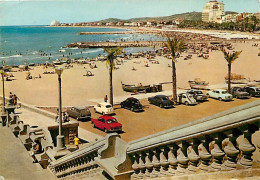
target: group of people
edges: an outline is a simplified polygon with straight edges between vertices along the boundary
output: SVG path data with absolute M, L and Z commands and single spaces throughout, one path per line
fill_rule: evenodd
M 19 98 L 14 94 L 13 95 L 11 91 L 9 94 L 10 101 L 9 99 L 10 106 L 11 105 L 12 105 L 16 106 L 17 104 L 17 102 Z
M 69 121 L 69 116 L 67 112 L 63 112 L 62 115 L 62 122 L 64 123 L 65 122 L 69 122 L 70 120 Z M 59 122 L 59 109 L 57 109 L 56 121 Z

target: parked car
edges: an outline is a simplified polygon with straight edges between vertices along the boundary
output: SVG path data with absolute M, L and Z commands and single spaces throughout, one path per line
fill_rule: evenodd
M 97 119 L 91 119 L 92 126 L 95 128 L 101 129 L 102 130 L 106 132 L 106 133 L 111 132 L 115 132 L 122 131 L 122 124 L 117 121 L 114 117 L 110 116 L 102 116 Z
M 233 96 L 233 97 L 238 99 L 239 97 L 239 99 L 246 98 L 250 98 L 248 91 L 247 93 L 246 90 L 244 88 L 238 87 L 233 87 L 231 90 L 231 92 Z
M 198 104 L 196 100 L 193 96 L 192 94 L 184 93 L 180 93 L 178 96 L 178 103 L 188 105 L 196 105 Z
M 256 97 L 260 97 L 260 89 L 258 87 L 252 86 L 248 86 L 244 87 L 245 89 L 245 91 L 249 93 L 249 96 Z
M 103 103 L 100 103 L 94 106 L 94 111 L 102 114 L 103 115 L 114 114 L 114 110 L 111 104 L 105 102 L 101 102 Z
M 206 94 L 207 96 L 213 98 L 217 99 L 221 101 L 223 100 L 225 101 L 229 101 L 233 99 L 233 96 L 226 91 L 227 90 L 221 89 L 216 89 L 214 90 L 208 91 Z
M 157 96 L 149 97 L 148 100 L 150 104 L 152 104 L 156 105 L 162 108 L 172 108 L 173 106 L 173 102 L 170 100 L 169 99 L 167 96 L 163 95 L 155 95 Z
M 205 95 L 204 95 L 202 91 L 194 89 L 190 89 L 192 90 L 187 91 L 187 93 L 193 95 L 193 97 L 194 97 L 196 101 L 206 101 L 208 97 Z
M 122 102 L 120 104 L 122 108 L 130 109 L 130 110 L 134 112 L 137 111 L 143 111 L 142 105 L 141 104 L 139 100 L 135 98 L 131 97 L 129 98 L 128 98 Z
M 86 107 L 70 107 L 72 108 L 68 108 L 67 111 L 67 112 L 69 116 L 74 118 L 78 120 L 85 119 L 91 119 L 91 114 L 90 110 Z

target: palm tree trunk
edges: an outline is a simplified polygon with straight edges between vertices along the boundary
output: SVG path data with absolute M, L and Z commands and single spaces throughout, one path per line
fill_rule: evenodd
M 229 63 L 228 66 L 228 93 L 231 93 L 231 63 Z
M 110 103 L 113 107 L 113 90 L 112 75 L 112 69 L 110 66 L 109 71 L 109 89 L 110 87 L 109 91 L 110 89 L 109 96 L 110 94 L 109 100 L 110 98 Z
M 176 68 L 175 63 L 172 59 L 172 85 L 173 89 L 172 87 L 173 93 L 172 91 L 173 95 L 172 93 L 173 101 L 176 105 L 177 101 L 177 88 L 176 81 L 177 83 L 176 78 Z

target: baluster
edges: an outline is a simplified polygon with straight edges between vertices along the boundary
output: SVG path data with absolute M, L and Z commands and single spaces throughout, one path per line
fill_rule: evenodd
M 188 155 L 188 157 L 190 161 L 190 165 L 188 166 L 188 170 L 192 172 L 196 172 L 198 169 L 198 167 L 197 169 L 200 158 L 198 154 L 199 154 L 198 149 L 199 143 L 200 143 L 199 139 L 194 138 L 191 143 L 191 151 Z
M 189 159 L 188 158 L 187 154 L 187 150 L 189 146 L 189 143 L 185 141 L 182 141 L 180 145 L 179 144 L 180 150 L 180 151 L 178 155 L 177 156 L 178 165 L 177 170 L 180 173 L 185 173 L 186 169 L 188 166 Z
M 175 174 L 177 168 L 178 162 L 176 156 L 177 158 L 177 151 L 179 147 L 175 144 L 171 145 L 168 145 L 169 150 L 168 155 L 168 161 L 170 166 L 169 171 L 170 174 Z
M 159 158 L 160 152 L 158 148 L 156 148 L 151 151 L 153 151 L 152 162 L 153 166 L 153 170 L 152 173 L 153 177 L 158 177 L 159 175 L 160 167 L 160 163 Z
M 153 168 L 152 159 L 153 154 L 152 153 L 149 149 L 146 153 L 145 151 L 146 154 L 145 159 L 145 165 L 146 169 L 145 176 L 148 177 L 152 177 L 152 172 Z
M 203 140 L 201 140 L 202 142 L 200 145 L 201 150 L 199 151 L 199 155 L 201 160 L 201 164 L 200 164 L 199 168 L 204 171 L 208 171 L 210 162 L 212 158 L 212 155 L 208 152 L 210 152 L 209 149 L 209 145 L 212 140 L 213 139 L 208 136 L 205 136 Z
M 242 135 L 241 131 L 240 131 L 237 129 L 232 129 L 232 132 L 226 132 L 228 137 L 228 144 L 229 145 L 225 146 L 224 151 L 226 153 L 227 157 L 227 159 L 222 166 L 222 170 L 232 170 L 236 169 L 237 159 L 237 157 L 240 151 L 239 150 L 237 147 L 236 139 L 237 139 L 239 135 Z
M 258 141 L 257 144 L 258 149 L 257 158 L 257 162 L 260 163 L 260 141 Z
M 143 152 L 138 152 L 139 158 L 139 160 L 138 167 L 140 171 L 138 175 L 139 176 L 137 177 L 142 179 L 144 177 L 145 169 L 145 163 L 144 165 L 145 159 L 145 153 Z
M 138 154 L 134 153 L 132 156 L 133 160 L 133 164 L 132 167 L 134 171 L 134 173 L 132 175 L 133 178 L 136 179 L 138 175 L 139 171 L 138 165 L 139 163 L 139 158 Z
M 258 128 L 256 125 L 251 125 L 249 124 L 241 128 L 242 133 L 243 131 L 244 136 L 243 141 L 239 146 L 239 148 L 242 152 L 242 156 L 238 163 L 238 168 L 242 168 L 244 169 L 252 167 L 253 161 L 253 159 L 251 158 L 256 148 L 255 147 L 252 143 L 252 134 L 259 129 Z
M 223 161 L 223 157 L 225 156 L 225 152 L 223 150 L 222 145 L 222 141 L 227 137 L 222 133 L 217 133 L 215 137 L 214 136 L 215 144 L 214 142 L 214 147 L 211 151 L 211 153 L 213 157 L 213 163 L 211 165 L 209 170 L 212 171 L 217 171 L 221 170 L 222 163 Z
M 169 147 L 168 149 L 166 145 L 165 147 L 161 147 L 160 150 L 161 151 L 160 156 L 160 162 L 161 166 L 160 173 L 164 176 L 168 174 L 168 170 L 169 166 L 168 157 Z

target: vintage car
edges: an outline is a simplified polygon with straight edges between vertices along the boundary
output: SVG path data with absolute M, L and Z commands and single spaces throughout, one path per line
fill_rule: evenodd
M 225 90 L 223 89 L 216 89 L 214 90 L 208 91 L 206 94 L 207 96 L 213 98 L 217 99 L 221 101 L 231 101 L 233 98 L 234 97 Z
M 193 96 L 192 94 L 184 93 L 180 93 L 178 96 L 178 102 L 179 104 L 192 105 L 196 105 L 198 104 L 196 100 Z
M 260 97 L 260 89 L 258 87 L 252 86 L 248 86 L 244 87 L 245 91 L 249 93 L 249 96 L 256 97 Z
M 142 106 L 139 100 L 135 98 L 131 97 L 129 98 L 128 98 L 122 102 L 120 104 L 122 108 L 129 109 L 134 112 L 139 111 L 143 111 L 143 110 Z
M 149 97 L 148 100 L 150 104 L 152 104 L 156 105 L 162 108 L 172 108 L 173 106 L 173 102 L 170 100 L 169 99 L 167 96 L 163 95 L 155 95 L 157 96 Z
M 122 124 L 117 121 L 114 117 L 110 116 L 102 116 L 97 119 L 91 119 L 91 123 L 94 128 L 97 128 L 102 130 L 106 132 L 106 133 L 111 132 L 115 132 L 122 131 Z
M 193 95 L 193 97 L 194 97 L 196 101 L 206 101 L 207 100 L 207 96 L 203 94 L 203 92 L 199 90 L 194 89 L 190 89 L 192 90 L 187 91 L 187 93 Z
M 68 108 L 67 111 L 67 112 L 69 116 L 74 118 L 78 120 L 89 119 L 91 118 L 91 114 L 90 110 L 86 107 L 70 107 L 72 108 Z
M 97 113 L 101 113 L 103 115 L 114 114 L 114 110 L 111 104 L 105 102 L 101 102 L 103 103 L 100 103 L 94 106 L 94 111 Z
M 244 88 L 238 87 L 233 87 L 231 90 L 231 94 L 232 94 L 234 98 L 240 99 L 245 98 L 250 98 L 248 91 L 247 93 L 246 90 Z

